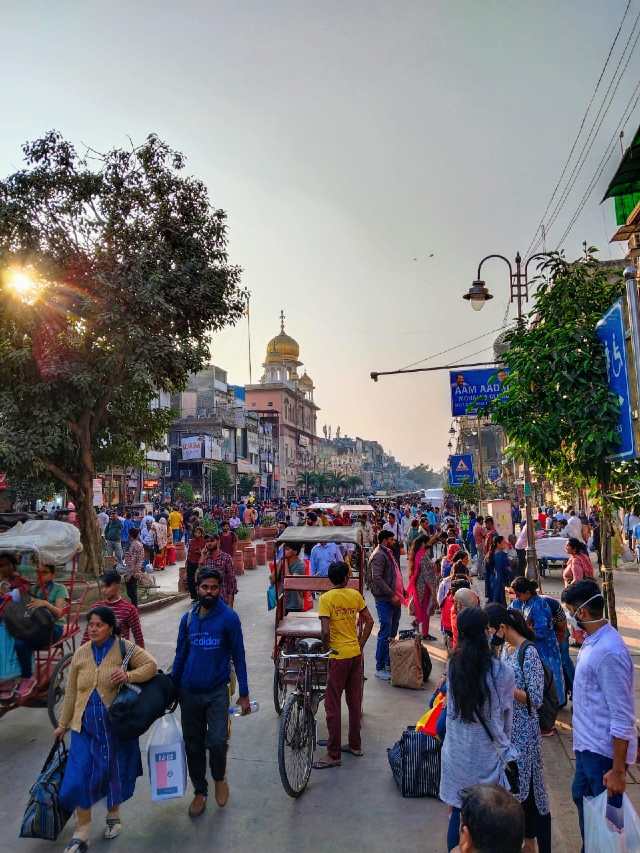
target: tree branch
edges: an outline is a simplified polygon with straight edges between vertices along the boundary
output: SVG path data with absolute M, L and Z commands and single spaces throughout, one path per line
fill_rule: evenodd
M 54 463 L 44 460 L 39 460 L 43 468 L 48 471 L 67 486 L 70 490 L 76 494 L 79 492 L 79 483 Z

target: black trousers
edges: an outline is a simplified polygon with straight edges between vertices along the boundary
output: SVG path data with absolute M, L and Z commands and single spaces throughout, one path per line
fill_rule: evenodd
M 526 558 L 526 549 L 516 549 L 517 559 L 517 563 L 518 575 L 525 576 L 526 572 L 527 565 Z
M 551 814 L 541 815 L 538 810 L 536 805 L 532 778 L 528 797 L 522 804 L 525 817 L 525 838 L 529 839 L 536 838 L 539 853 L 551 853 Z
M 197 599 L 196 574 L 200 564 L 193 562 L 186 562 L 187 583 L 189 592 L 192 599 L 193 600 Z
M 137 579 L 133 577 L 125 581 L 125 583 L 128 597 L 132 604 L 137 607 L 138 605 L 138 588 Z
M 210 770 L 214 781 L 222 781 L 225 777 L 229 730 L 229 690 L 226 684 L 205 693 L 194 693 L 184 690 L 180 691 L 181 720 L 189 775 L 194 787 L 194 793 L 207 795 L 208 787 L 206 776 L 206 750 L 209 749 Z

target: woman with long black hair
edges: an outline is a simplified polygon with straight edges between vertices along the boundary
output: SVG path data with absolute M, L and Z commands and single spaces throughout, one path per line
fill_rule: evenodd
M 451 807 L 451 811 L 447 841 L 449 851 L 456 847 L 459 841 L 461 790 L 473 784 L 499 784 L 509 790 L 505 769 L 507 764 L 518 756 L 511 744 L 511 734 L 513 710 L 513 694 L 515 683 L 513 669 L 492 654 L 488 633 L 489 619 L 480 608 L 467 608 L 460 613 L 458 619 L 458 643 L 449 661 L 448 678 L 448 696 L 446 726 L 447 733 L 442 749 L 440 799 Z
M 515 676 L 515 687 L 513 697 L 513 725 L 511 738 L 512 744 L 518 751 L 518 790 L 513 794 L 522 803 L 525 815 L 525 851 L 534 851 L 536 839 L 539 853 L 551 853 L 551 819 L 548 796 L 544 782 L 543 767 L 542 740 L 537 710 L 542 703 L 544 688 L 544 671 L 539 654 L 534 644 L 535 634 L 528 626 L 520 612 L 497 604 L 490 604 L 485 607 L 494 648 L 512 668 Z

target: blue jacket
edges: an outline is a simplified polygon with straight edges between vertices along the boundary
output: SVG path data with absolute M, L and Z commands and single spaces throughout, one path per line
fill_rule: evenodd
M 172 677 L 176 687 L 195 693 L 209 692 L 219 686 L 228 683 L 230 679 L 230 661 L 233 660 L 238 681 L 240 697 L 249 695 L 243 638 L 240 620 L 237 614 L 220 599 L 204 618 L 199 616 L 200 608 L 197 604 L 181 618 L 178 634 L 176 652 L 172 670 Z

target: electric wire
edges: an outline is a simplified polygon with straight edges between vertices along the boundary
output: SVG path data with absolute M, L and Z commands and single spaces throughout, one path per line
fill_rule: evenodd
M 604 76 L 616 44 L 620 35 L 632 1 L 628 0 L 625 10 L 607 55 L 603 66 L 583 116 L 577 133 L 565 162 L 562 168 L 561 173 L 551 195 L 527 250 L 524 255 L 526 259 L 532 252 L 532 248 L 538 234 L 543 228 L 546 216 L 554 200 L 565 175 L 585 125 L 588 116 Z
M 506 323 L 498 327 L 482 334 L 436 353 L 431 354 L 419 360 L 397 369 L 399 370 L 406 370 L 430 360 L 475 342 L 487 336 L 503 330 L 512 324 Z

